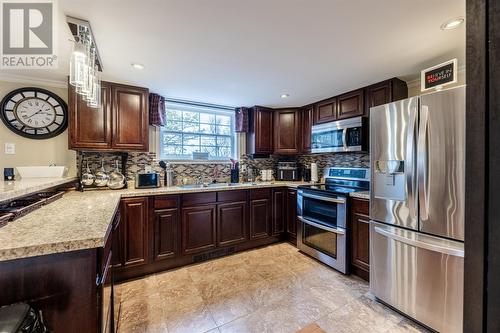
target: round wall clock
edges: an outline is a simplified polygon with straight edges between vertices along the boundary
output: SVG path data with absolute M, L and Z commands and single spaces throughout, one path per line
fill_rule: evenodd
M 66 129 L 68 120 L 67 104 L 57 95 L 45 89 L 29 87 L 14 90 L 5 96 L 2 100 L 0 106 L 0 115 L 2 120 L 7 127 L 15 133 L 24 137 L 35 139 L 47 139 L 58 135 Z

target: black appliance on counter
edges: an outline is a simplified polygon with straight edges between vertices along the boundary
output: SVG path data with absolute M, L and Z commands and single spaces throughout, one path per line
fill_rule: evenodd
M 281 181 L 296 181 L 300 180 L 300 174 L 299 169 L 296 162 L 282 161 L 284 162 L 278 162 L 277 170 L 276 175 L 276 180 Z
M 311 169 L 310 165 L 306 165 L 303 167 L 302 174 L 303 181 L 308 182 L 312 181 L 311 180 Z
M 139 189 L 152 188 L 156 188 L 160 187 L 161 183 L 160 181 L 161 177 L 160 173 L 154 172 L 141 172 L 136 174 L 135 179 L 135 188 Z
M 350 231 L 347 225 L 348 197 L 350 192 L 369 191 L 370 169 L 362 168 L 341 168 L 333 167 L 325 169 L 325 184 L 311 185 L 302 185 L 298 187 L 297 206 L 297 213 L 299 221 L 297 244 L 299 250 L 340 271 L 345 274 L 349 273 L 348 254 L 348 235 Z

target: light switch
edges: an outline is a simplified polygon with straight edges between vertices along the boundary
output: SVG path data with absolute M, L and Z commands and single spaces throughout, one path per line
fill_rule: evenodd
M 15 154 L 15 143 L 5 143 L 4 148 L 4 153 L 7 154 L 11 155 Z

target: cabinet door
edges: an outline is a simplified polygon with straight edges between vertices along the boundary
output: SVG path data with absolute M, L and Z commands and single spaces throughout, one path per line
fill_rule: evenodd
M 285 232 L 285 221 L 286 209 L 285 211 L 286 203 L 286 189 L 275 189 L 273 191 L 272 214 L 272 234 L 276 236 L 281 234 Z
M 338 109 L 337 118 L 342 119 L 360 116 L 364 115 L 364 90 L 360 89 L 349 93 L 344 94 L 338 97 Z
M 297 236 L 297 191 L 295 190 L 288 190 L 287 197 L 287 213 L 286 217 L 287 223 L 287 233 L 292 236 L 295 237 Z
M 205 206 L 188 207 L 182 209 L 182 250 L 183 254 L 188 254 L 200 252 L 212 249 L 216 247 L 216 222 L 215 218 L 216 212 L 216 205 L 203 205 Z
M 148 198 L 129 198 L 122 201 L 122 217 L 121 224 L 123 236 L 123 244 L 122 249 L 123 263 L 125 267 L 143 264 L 147 263 L 147 231 L 148 209 Z
M 369 272 L 369 220 L 368 216 L 356 214 L 352 214 L 352 264 L 368 272 Z
M 256 106 L 251 109 L 249 117 L 250 124 L 249 125 L 249 131 L 247 134 L 247 154 L 269 154 L 273 153 L 273 132 L 272 128 L 273 124 L 273 110 L 266 108 Z
M 298 109 L 281 109 L 274 111 L 274 124 L 273 128 L 274 132 L 274 154 L 296 154 L 300 152 L 300 133 L 300 115 Z
M 240 243 L 246 241 L 247 237 L 247 204 L 245 200 L 241 202 L 236 202 L 221 204 L 217 205 L 217 242 L 219 246 L 225 246 Z
M 255 153 L 273 153 L 273 139 L 272 135 L 273 123 L 273 114 L 272 110 L 264 109 L 258 109 L 256 112 L 255 130 L 256 136 L 255 149 Z
M 250 239 L 256 239 L 265 238 L 270 236 L 271 230 L 271 210 L 270 199 L 265 198 L 263 199 L 256 199 L 250 201 Z
M 148 129 L 148 89 L 118 85 L 113 85 L 112 91 L 113 101 L 113 129 L 112 146 L 114 149 L 129 150 L 136 150 L 147 151 L 149 146 Z
M 179 245 L 178 240 L 180 239 L 179 226 L 179 210 L 176 208 L 156 210 L 155 209 L 154 214 L 153 226 L 154 230 L 153 259 L 156 261 L 171 258 L 177 256 L 179 251 Z
M 325 101 L 319 102 L 315 105 L 314 114 L 314 124 L 327 122 L 332 121 L 337 119 L 337 98 L 332 98 Z
M 309 106 L 302 109 L 302 152 L 307 153 L 311 151 L 311 133 L 313 122 L 313 106 Z
M 101 90 L 102 98 L 102 105 L 98 108 L 92 108 L 87 106 L 87 102 L 82 99 L 81 95 L 77 94 L 74 87 L 68 83 L 68 92 L 69 106 L 68 111 L 69 123 L 68 127 L 69 149 L 88 149 L 97 150 L 102 149 L 106 150 L 111 148 L 112 123 L 111 106 L 111 91 L 110 84 L 106 82 L 102 82 Z
M 367 104 L 368 108 L 388 103 L 392 101 L 392 96 L 391 81 L 385 81 L 368 87 L 367 92 Z

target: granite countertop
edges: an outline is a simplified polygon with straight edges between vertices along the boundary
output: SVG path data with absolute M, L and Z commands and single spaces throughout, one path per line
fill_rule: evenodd
M 73 181 L 77 181 L 77 177 L 66 177 L 64 178 L 30 178 L 13 181 L 0 181 L 0 202 L 11 200 L 18 197 L 41 191 Z
M 350 193 L 350 197 L 358 198 L 363 199 L 370 200 L 370 192 L 368 191 L 361 191 L 359 192 L 354 192 Z
M 135 189 L 90 191 L 82 192 L 71 191 L 65 194 L 61 199 L 40 208 L 0 228 L 0 261 L 79 250 L 102 247 L 111 222 L 122 197 L 130 197 L 169 194 L 193 193 L 245 189 L 281 187 L 295 187 L 308 183 L 300 182 L 274 182 L 272 183 L 260 183 L 256 185 L 244 184 L 232 186 L 199 188 L 164 187 L 151 189 Z M 66 178 L 64 182 L 58 183 L 44 183 L 45 188 L 59 185 L 73 179 Z M 31 193 L 44 189 L 36 185 L 37 190 L 31 189 Z

